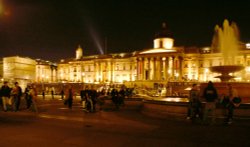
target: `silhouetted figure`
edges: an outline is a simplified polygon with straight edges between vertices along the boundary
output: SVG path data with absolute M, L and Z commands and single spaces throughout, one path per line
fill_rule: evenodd
M 8 110 L 7 107 L 9 105 L 11 105 L 11 101 L 10 94 L 11 90 L 9 86 L 8 87 L 8 83 L 9 82 L 5 81 L 3 86 L 1 88 L 0 94 L 2 98 L 2 102 L 3 108 L 5 112 Z
M 234 109 L 238 107 L 239 107 L 241 100 L 238 95 L 238 93 L 236 89 L 231 86 L 233 85 L 229 84 L 228 83 L 227 87 L 228 92 L 225 98 L 224 99 L 226 109 L 227 107 L 228 113 L 228 114 L 226 122 L 229 124 L 231 124 L 233 119 Z
M 66 91 L 66 95 L 64 96 L 66 96 L 66 100 L 65 101 L 68 106 L 69 109 L 72 109 L 73 100 L 74 94 L 73 88 L 70 84 L 69 87 Z
M 54 99 L 54 89 L 52 87 L 51 92 L 52 99 Z
M 63 101 L 64 97 L 64 90 L 62 88 L 60 95 L 61 93 L 61 98 Z
M 217 90 L 215 88 L 212 82 L 210 81 L 209 80 L 207 87 L 204 89 L 203 96 L 204 97 L 206 102 L 205 105 L 203 116 L 203 121 L 206 122 L 208 117 L 208 113 L 210 112 L 211 113 L 212 121 L 211 123 L 215 123 L 215 118 L 216 120 L 215 113 L 216 105 L 216 101 L 218 98 Z
M 45 91 L 43 89 L 42 92 L 43 99 L 45 99 Z
M 90 93 L 90 97 L 91 99 L 93 104 L 93 108 L 92 112 L 95 112 L 96 110 L 97 96 L 98 96 L 97 93 L 96 88 L 95 90 L 93 86 Z
M 188 108 L 187 119 L 193 119 L 197 117 L 200 117 L 201 105 L 201 103 L 199 97 L 200 92 L 199 91 L 197 84 L 193 84 L 192 88 L 189 93 L 189 99 Z
M 31 99 L 30 92 L 31 86 L 29 85 L 27 85 L 26 89 L 25 87 L 25 92 L 23 93 L 25 93 L 26 107 L 28 110 L 30 108 L 32 100 Z
M 35 112 L 38 113 L 37 100 L 37 93 L 36 86 L 35 85 L 31 85 L 29 91 L 30 103 L 30 107 L 33 109 L 31 110 Z
M 13 108 L 15 112 L 19 110 L 20 102 L 22 94 L 22 90 L 20 86 L 19 87 L 18 82 L 15 82 L 15 85 L 12 89 L 11 94 L 13 97 Z

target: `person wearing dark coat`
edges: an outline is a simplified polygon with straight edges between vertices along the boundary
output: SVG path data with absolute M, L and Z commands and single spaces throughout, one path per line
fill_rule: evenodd
M 207 87 L 204 89 L 203 96 L 205 99 L 205 106 L 203 116 L 203 121 L 206 122 L 207 122 L 208 114 L 210 111 L 212 120 L 210 123 L 212 124 L 215 123 L 216 116 L 215 115 L 216 103 L 218 99 L 218 96 L 217 91 L 212 82 L 210 81 L 209 80 Z
M 2 98 L 2 102 L 3 108 L 6 113 L 7 110 L 7 105 L 11 105 L 11 98 L 10 97 L 11 89 L 8 85 L 8 83 L 9 82 L 5 81 L 3 86 L 1 87 L 0 94 Z

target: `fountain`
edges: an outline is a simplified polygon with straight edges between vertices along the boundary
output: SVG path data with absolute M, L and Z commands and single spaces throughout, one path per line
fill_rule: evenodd
M 221 73 L 221 75 L 214 78 L 220 78 L 221 82 L 213 82 L 214 86 L 216 89 L 220 99 L 227 95 L 228 95 L 228 84 L 231 79 L 236 78 L 229 74 L 240 71 L 245 68 L 240 65 L 236 65 L 235 57 L 238 53 L 239 47 L 238 48 L 239 42 L 239 36 L 238 29 L 235 23 L 229 24 L 228 20 L 224 20 L 223 27 L 221 28 L 217 25 L 215 28 L 215 32 L 212 43 L 212 49 L 213 53 L 221 53 L 223 60 L 223 64 L 219 66 L 213 66 L 209 68 L 211 72 Z M 169 115 L 173 115 L 183 113 L 181 114 L 186 114 L 186 107 L 185 103 L 189 100 L 188 99 L 184 99 L 180 97 L 169 97 L 163 98 L 161 97 L 156 99 L 148 99 L 144 100 L 143 107 L 143 113 L 147 113 L 149 115 L 153 115 L 159 117 L 163 117 Z M 245 116 L 243 115 L 250 116 L 250 111 L 246 107 L 250 102 L 250 95 L 249 91 L 250 87 L 250 84 L 246 82 L 230 82 L 234 89 L 238 91 L 238 97 L 240 97 L 244 109 L 235 110 L 235 114 Z M 200 82 L 200 93 L 203 94 L 205 88 L 207 87 L 207 83 Z M 188 85 L 189 83 L 184 84 L 180 83 L 178 85 L 174 84 L 175 88 L 179 90 Z M 218 117 L 218 114 L 224 117 L 225 114 L 224 107 L 215 113 Z M 205 99 L 201 94 L 201 100 Z M 173 89 L 171 86 L 171 92 Z M 158 105 L 161 104 L 161 106 Z
M 244 67 L 239 65 L 224 65 L 222 66 L 213 66 L 209 68 L 211 72 L 215 72 L 220 73 L 222 74 L 220 76 L 216 76 L 215 78 L 219 78 L 222 82 L 226 82 L 233 78 L 235 78 L 235 76 L 231 76 L 230 73 L 233 73 L 241 70 L 245 68 Z
M 223 27 L 218 27 L 220 26 L 216 25 L 211 47 L 214 53 L 221 53 L 222 55 L 223 60 L 223 64 L 219 66 L 212 66 L 209 68 L 211 72 L 220 73 L 220 75 L 214 78 L 218 78 L 222 81 L 220 82 L 215 82 L 214 85 L 216 87 L 217 91 L 220 95 L 226 95 L 228 92 L 227 88 L 227 84 L 230 83 L 238 92 L 238 96 L 241 97 L 242 103 L 250 103 L 250 95 L 248 91 L 249 91 L 250 85 L 248 82 L 230 82 L 231 78 L 232 79 L 236 77 L 229 74 L 232 73 L 238 72 L 244 69 L 244 66 L 240 65 L 237 65 L 235 61 L 235 57 L 238 53 L 239 49 L 239 32 L 236 24 L 232 22 L 230 26 L 228 19 L 223 21 Z M 201 90 L 203 90 L 207 85 L 207 83 L 202 83 L 201 86 Z
M 240 65 L 236 65 L 235 62 L 235 55 L 237 55 L 239 48 L 239 33 L 237 25 L 234 22 L 230 25 L 228 20 L 226 18 L 223 23 L 223 27 L 221 29 L 217 24 L 215 28 L 215 33 L 213 37 L 212 46 L 213 50 L 216 52 L 221 52 L 224 60 L 224 65 L 220 66 L 213 66 L 209 68 L 211 72 L 214 72 L 222 74 L 219 76 L 214 77 L 217 78 L 221 78 L 219 79 L 223 82 L 226 82 L 233 78 L 235 78 L 235 76 L 231 76 L 230 73 L 234 73 L 235 72 L 240 71 L 245 68 L 244 67 Z

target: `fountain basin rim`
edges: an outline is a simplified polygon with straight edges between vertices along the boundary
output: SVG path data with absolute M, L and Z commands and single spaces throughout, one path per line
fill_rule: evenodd
M 245 66 L 239 65 L 224 65 L 220 66 L 213 66 L 209 67 L 209 70 L 212 72 L 223 73 L 221 74 L 226 73 L 231 73 L 239 71 L 245 68 L 243 67 Z

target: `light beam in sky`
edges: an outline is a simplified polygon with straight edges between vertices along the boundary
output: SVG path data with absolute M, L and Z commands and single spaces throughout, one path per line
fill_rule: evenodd
M 101 42 L 98 36 L 98 35 L 92 26 L 88 25 L 88 26 L 90 33 L 91 36 L 95 44 L 95 45 L 97 48 L 100 54 L 104 54 L 104 51 L 102 46 L 100 42 Z
M 104 52 L 98 37 L 95 31 L 91 28 L 90 27 L 90 31 L 91 37 L 92 37 L 97 48 L 100 54 L 104 54 Z

